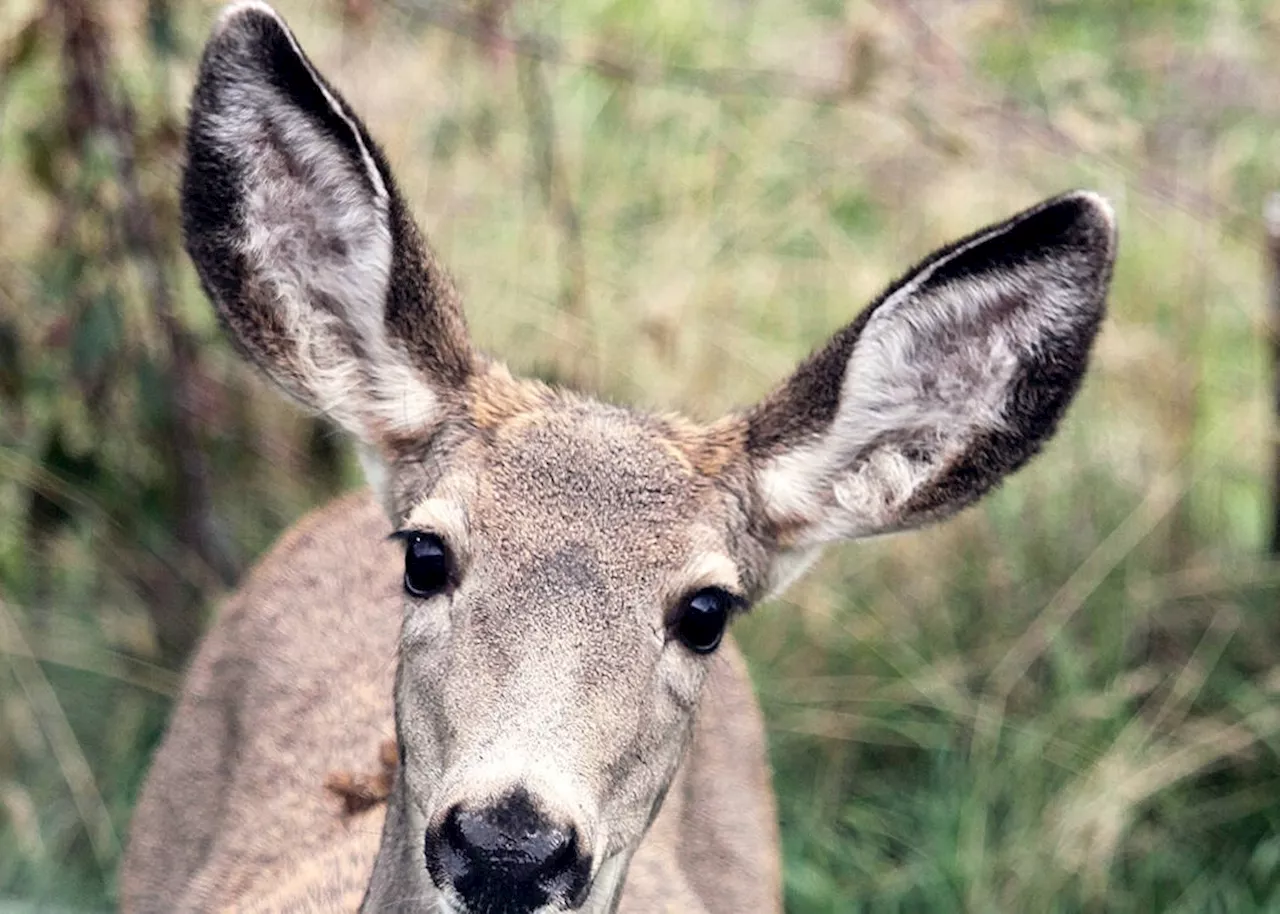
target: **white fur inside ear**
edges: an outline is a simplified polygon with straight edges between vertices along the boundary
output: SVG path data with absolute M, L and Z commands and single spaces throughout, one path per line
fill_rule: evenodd
M 215 31 L 219 32 L 226 28 L 241 14 L 252 12 L 267 16 L 274 20 L 288 41 L 297 59 L 304 67 L 331 109 L 346 125 L 360 152 L 362 164 L 375 190 L 376 196 L 385 202 L 389 195 L 381 174 L 355 122 L 348 116 L 340 102 L 335 98 L 308 60 L 292 31 L 282 17 L 268 4 L 259 0 L 240 0 L 229 5 L 222 13 Z
M 365 440 L 383 433 L 411 433 L 428 427 L 440 408 L 434 393 L 412 365 L 402 347 L 388 337 L 384 321 L 392 254 L 388 191 L 357 129 L 328 91 L 322 93 L 355 138 L 362 157 L 358 168 L 334 138 L 328 136 L 305 114 L 254 73 L 245 73 L 242 79 L 229 81 L 219 114 L 210 119 L 210 134 L 243 171 L 245 236 L 239 241 L 250 274 L 273 299 L 284 334 L 293 341 L 300 378 L 280 378 L 295 392 Z

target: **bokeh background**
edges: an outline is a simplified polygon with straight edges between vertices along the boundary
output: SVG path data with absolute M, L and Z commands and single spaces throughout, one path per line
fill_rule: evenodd
M 937 245 L 1070 186 L 1095 187 L 1115 201 L 1122 233 L 1111 308 L 1083 393 L 1047 453 L 982 505 L 939 528 L 834 550 L 806 582 L 738 626 L 768 719 L 784 831 L 788 911 L 1280 911 L 1280 568 L 1269 560 L 1274 451 L 1263 203 L 1280 185 L 1280 4 L 1245 0 L 280 0 L 305 46 L 381 139 L 420 218 L 465 291 L 475 337 L 518 369 L 640 405 L 710 417 L 760 395 L 898 274 Z M 193 645 L 224 594 L 289 522 L 360 480 L 347 445 L 323 424 L 285 404 L 232 355 L 181 251 L 176 206 L 185 101 L 216 4 L 175 0 L 5 0 L 0 6 L 0 912 L 110 910 L 132 803 Z

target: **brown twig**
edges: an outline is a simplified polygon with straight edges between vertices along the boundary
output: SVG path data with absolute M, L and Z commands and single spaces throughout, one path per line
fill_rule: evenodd
M 1265 206 L 1264 219 L 1266 234 L 1268 297 L 1269 302 L 1268 317 L 1269 345 L 1271 357 L 1272 383 L 1272 407 L 1270 443 L 1272 450 L 1272 525 L 1269 550 L 1272 557 L 1280 557 L 1280 191 L 1270 196 Z
M 795 100 L 818 105 L 873 104 L 858 88 L 856 68 L 851 68 L 839 79 L 822 79 L 784 70 L 734 67 L 704 68 L 626 58 L 602 49 L 576 53 L 562 42 L 545 35 L 503 33 L 474 13 L 423 0 L 393 0 L 394 6 L 410 20 L 455 34 L 488 49 L 496 42 L 521 58 L 590 71 L 610 81 L 647 87 L 682 90 L 714 97 L 749 96 Z M 1140 168 L 1128 165 L 1115 156 L 1087 148 L 1045 116 L 988 84 L 965 58 L 909 3 L 887 2 L 888 15 L 911 18 L 910 27 L 926 56 L 919 69 L 920 78 L 928 77 L 935 86 L 947 85 L 952 92 L 959 87 L 967 92 L 969 116 L 991 121 L 992 131 L 1018 137 L 1061 159 L 1090 161 L 1123 176 L 1126 182 L 1143 196 L 1198 219 L 1222 221 L 1224 234 L 1242 238 L 1248 215 L 1204 189 L 1188 187 L 1186 181 L 1147 162 Z
M 172 260 L 156 228 L 154 213 L 142 190 L 136 165 L 138 139 L 133 111 L 127 100 L 113 97 L 107 33 L 91 4 L 83 0 L 50 0 L 50 7 L 63 24 L 67 125 L 73 147 L 82 150 L 93 136 L 106 137 L 122 198 L 112 221 L 121 259 L 131 257 L 138 268 L 148 300 L 169 350 L 168 377 L 172 400 L 164 432 L 168 439 L 166 451 L 175 481 L 174 527 L 176 539 L 227 585 L 235 581 L 240 571 L 220 539 L 214 519 L 209 469 L 193 421 L 201 376 L 196 343 L 177 317 L 172 296 L 173 278 Z M 181 659 L 194 644 L 199 632 L 198 620 L 171 587 L 164 587 L 147 602 L 159 637 L 172 659 Z
M 554 103 L 545 81 L 539 59 L 519 58 L 517 68 L 519 90 L 528 118 L 531 163 L 535 181 L 559 234 L 560 291 L 559 304 L 561 312 L 572 318 L 577 327 L 585 326 L 587 302 L 587 263 L 581 221 L 573 196 L 569 178 L 557 144 Z M 589 351 L 579 350 L 579 363 L 572 368 L 579 382 L 589 381 L 583 375 L 592 361 Z
M 393 0 L 395 7 L 413 22 L 426 23 L 487 48 L 497 44 L 528 60 L 589 70 L 609 80 L 653 87 L 675 88 L 716 97 L 740 95 L 789 98 L 816 102 L 836 100 L 846 94 L 847 83 L 811 78 L 785 71 L 754 68 L 705 68 L 629 59 L 603 51 L 576 55 L 560 41 L 545 35 L 505 33 L 497 24 L 479 14 L 419 0 Z
M 1115 156 L 1087 148 L 1048 118 L 1008 94 L 994 88 L 976 72 L 970 60 L 943 35 L 912 0 L 872 0 L 900 21 L 904 20 L 925 50 L 922 73 L 932 70 L 934 86 L 963 87 L 972 101 L 971 109 L 974 114 L 994 120 L 997 127 L 1021 136 L 1044 151 L 1062 158 L 1091 161 L 1124 176 L 1126 182 L 1144 195 L 1201 220 L 1212 219 L 1225 222 L 1245 215 L 1238 209 L 1217 199 L 1208 191 L 1186 187 L 1185 179 L 1145 162 L 1141 169 L 1127 165 Z M 1227 234 L 1234 228 L 1227 224 Z
M 586 288 L 586 264 L 581 223 L 562 158 L 558 150 L 553 102 L 537 60 L 523 59 L 517 69 L 520 92 L 529 121 L 530 150 L 536 184 L 540 189 L 544 202 L 561 232 L 561 252 L 562 283 L 560 304 L 563 310 L 577 318 L 585 318 Z

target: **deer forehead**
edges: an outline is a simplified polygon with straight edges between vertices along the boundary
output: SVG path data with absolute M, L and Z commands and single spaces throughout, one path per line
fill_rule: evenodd
M 405 515 L 407 527 L 437 532 L 469 559 L 500 560 L 508 570 L 530 574 L 545 566 L 551 572 L 567 555 L 588 563 L 611 585 L 618 577 L 659 574 L 665 591 L 711 585 L 739 589 L 739 570 L 731 556 L 741 523 L 736 500 L 729 497 L 729 468 L 735 460 L 744 460 L 725 424 L 704 427 L 679 418 L 650 416 L 520 382 L 497 408 L 490 402 L 479 408 L 487 418 L 454 453 L 438 483 L 415 498 Z

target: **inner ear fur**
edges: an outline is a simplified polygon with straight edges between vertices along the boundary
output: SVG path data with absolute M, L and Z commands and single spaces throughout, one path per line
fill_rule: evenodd
M 297 401 L 329 416 L 370 446 L 381 449 L 398 438 L 420 436 L 440 420 L 466 384 L 475 362 L 456 290 L 415 227 L 382 152 L 355 113 L 315 69 L 282 19 L 264 3 L 234 4 L 223 15 L 202 56 L 191 107 L 182 195 L 185 242 L 206 290 L 238 347 Z
M 1077 192 L 1057 197 L 939 250 L 899 280 L 748 415 L 747 447 L 753 461 L 762 505 L 782 544 L 800 546 L 903 529 L 945 516 L 972 502 L 1028 460 L 1052 433 L 1079 386 L 1102 315 L 1116 246 L 1111 208 L 1095 194 Z

